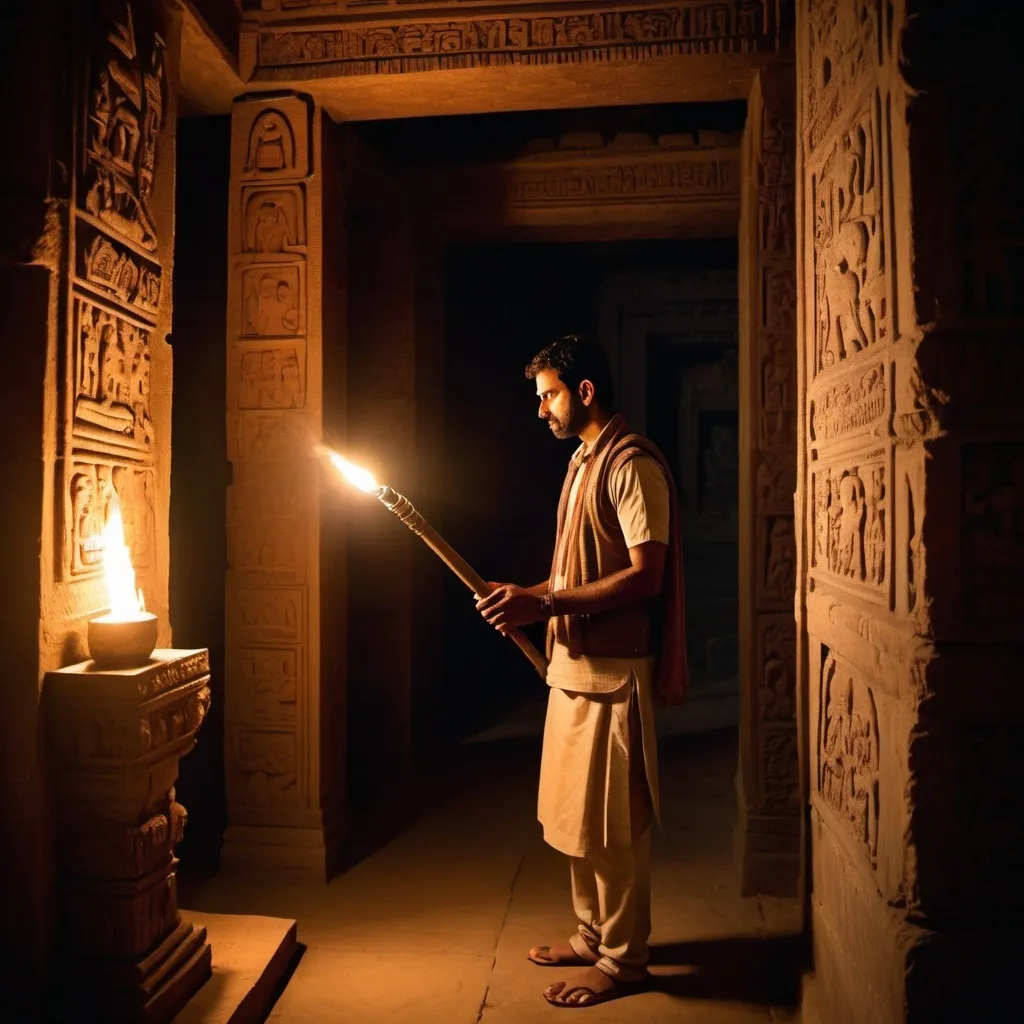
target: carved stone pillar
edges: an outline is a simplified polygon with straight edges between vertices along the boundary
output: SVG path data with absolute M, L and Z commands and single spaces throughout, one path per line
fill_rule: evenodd
M 207 651 L 158 650 L 143 668 L 100 672 L 88 661 L 46 674 L 44 684 L 59 831 L 70 838 L 61 844 L 60 891 L 64 961 L 77 1006 L 88 1019 L 153 1022 L 170 1020 L 211 973 L 211 949 L 204 930 L 181 918 L 177 908 L 175 844 L 182 838 L 187 812 L 173 797 L 179 761 L 192 747 L 210 703 Z
M 800 873 L 801 813 L 796 677 L 796 628 L 793 613 L 796 573 L 793 502 L 796 485 L 796 292 L 794 194 L 794 82 L 791 70 L 762 71 L 748 101 L 748 119 L 744 137 L 740 237 L 740 675 L 740 763 L 737 778 L 739 809 L 736 843 L 744 892 L 796 895 Z
M 226 594 L 226 784 L 229 825 L 223 851 L 224 862 L 291 867 L 326 875 L 343 828 L 345 743 L 343 524 L 338 520 L 333 489 L 321 502 L 324 483 L 314 448 L 326 430 L 336 445 L 344 428 L 344 367 L 346 348 L 345 268 L 346 224 L 335 139 L 322 112 L 309 98 L 285 92 L 241 97 L 233 106 L 230 186 L 227 429 L 233 479 L 228 498 L 228 570 Z

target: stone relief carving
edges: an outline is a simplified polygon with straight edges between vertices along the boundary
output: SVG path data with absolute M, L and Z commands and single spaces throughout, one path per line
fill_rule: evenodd
M 815 570 L 825 571 L 837 578 L 857 584 L 866 584 L 879 591 L 888 583 L 888 563 L 887 550 L 890 525 L 888 483 L 885 463 L 881 461 L 865 461 L 858 466 L 830 470 L 822 468 L 813 474 L 813 503 L 814 543 L 811 563 Z
M 162 285 L 160 266 L 146 260 L 126 247 L 115 242 L 83 224 L 79 228 L 81 243 L 79 273 L 80 280 L 87 282 L 133 311 L 153 321 L 159 310 Z
M 242 336 L 289 336 L 304 332 L 304 267 L 297 263 L 287 264 L 256 264 L 243 270 L 241 277 L 243 321 Z
M 306 536 L 302 523 L 278 523 L 239 519 L 234 522 L 229 536 L 229 568 L 234 572 L 258 577 L 264 582 L 287 583 L 304 582 L 306 562 L 305 554 Z
M 969 622 L 1019 621 L 1024 611 L 1024 465 L 1024 443 L 983 443 L 966 444 L 962 451 L 963 495 L 961 538 L 965 616 Z
M 795 592 L 795 545 L 793 517 L 771 517 L 761 520 L 761 542 L 760 546 L 762 573 L 759 583 L 759 601 L 790 603 Z
M 758 452 L 777 452 L 795 461 L 795 442 L 796 374 L 794 340 L 792 335 L 774 335 L 761 337 L 762 348 L 760 390 L 760 413 L 758 425 Z
M 74 394 L 73 428 L 76 435 L 144 453 L 152 449 L 153 429 L 149 406 L 150 367 L 149 330 L 86 300 L 78 300 L 74 354 Z
M 293 732 L 243 728 L 237 731 L 232 775 L 238 804 L 268 807 L 295 807 L 300 801 L 297 773 L 297 739 Z
M 305 405 L 305 358 L 303 347 L 299 345 L 284 345 L 268 346 L 247 344 L 239 347 L 239 384 L 238 407 L 244 409 L 299 409 Z
M 267 109 L 257 116 L 250 130 L 244 171 L 250 174 L 295 174 L 296 142 L 293 129 L 286 115 L 278 109 Z
M 283 185 L 273 188 L 243 188 L 243 225 L 244 237 L 243 248 L 245 252 L 263 255 L 270 255 L 286 253 L 304 253 L 306 245 L 306 231 L 304 193 L 300 185 Z
M 254 588 L 238 591 L 235 598 L 233 611 L 236 617 L 235 629 L 238 639 L 243 642 L 253 644 L 265 643 L 274 644 L 300 641 L 304 635 L 304 609 L 303 590 L 296 588 Z
M 120 500 L 126 542 L 131 552 L 132 562 L 138 573 L 143 574 L 155 565 L 156 533 L 155 474 L 150 468 L 75 460 L 71 465 L 65 502 L 66 542 L 65 575 L 75 579 L 98 572 L 102 564 L 103 546 L 102 533 L 108 517 L 110 499 L 115 492 Z
M 302 443 L 301 438 L 284 414 L 261 414 L 243 413 L 240 419 L 237 432 L 237 448 L 232 453 L 232 458 L 268 461 L 282 461 L 296 457 Z
M 887 376 L 885 364 L 879 362 L 862 373 L 829 387 L 810 403 L 810 435 L 812 441 L 826 442 L 867 433 L 875 437 L 885 430 L 884 418 L 887 407 Z
M 795 729 L 772 729 L 762 732 L 761 741 L 762 789 L 759 801 L 759 810 L 764 814 L 789 816 L 799 812 L 800 803 L 799 782 L 799 760 L 797 739 Z
M 762 295 L 762 325 L 768 329 L 784 330 L 790 332 L 795 331 L 796 309 L 796 281 L 793 266 L 767 267 L 763 272 Z
M 159 137 L 165 119 L 165 44 L 160 35 L 155 33 L 147 55 L 138 52 L 132 7 L 125 3 L 125 20 L 114 25 L 105 40 L 106 46 L 96 54 L 92 76 L 85 160 L 84 207 L 89 214 L 145 250 L 156 250 L 158 242 L 156 223 L 150 207 L 154 181 Z
M 791 616 L 785 617 L 763 617 L 759 623 L 758 649 L 762 675 L 757 694 L 760 718 L 763 723 L 795 722 L 796 707 L 795 668 L 796 632 L 795 623 Z
M 241 517 L 255 515 L 268 518 L 300 516 L 308 506 L 307 501 L 312 500 L 316 492 L 310 492 L 307 482 L 296 467 L 285 464 L 261 463 L 240 463 L 234 465 L 232 485 L 228 489 L 228 519 L 233 522 Z
M 887 281 L 888 263 L 886 253 L 884 206 L 878 156 L 878 119 L 875 105 L 859 117 L 851 130 L 840 134 L 827 161 L 813 177 L 815 289 L 815 374 L 828 370 L 864 350 L 888 340 Z
M 239 652 L 242 690 L 236 703 L 240 720 L 277 725 L 292 725 L 296 722 L 300 663 L 300 649 L 293 647 L 281 648 L 242 648 Z
M 874 698 L 870 687 L 855 678 L 850 670 L 842 666 L 828 648 L 823 648 L 824 654 L 821 677 L 818 789 L 822 799 L 851 829 L 854 835 L 863 845 L 873 865 L 877 854 L 879 807 L 879 727 Z
M 851 96 L 864 73 L 881 62 L 881 0 L 813 0 L 802 5 L 801 15 L 807 19 L 809 42 L 805 75 L 808 116 L 808 138 L 812 149 L 819 145 L 841 112 L 841 104 L 844 98 Z
M 413 72 L 421 70 L 500 65 L 527 59 L 532 63 L 559 62 L 565 48 L 589 51 L 591 60 L 608 61 L 680 54 L 776 50 L 778 29 L 775 4 L 762 0 L 720 0 L 669 7 L 550 16 L 503 17 L 489 20 L 404 22 L 370 27 L 357 26 L 334 31 L 279 29 L 267 24 L 258 36 L 257 61 L 260 67 L 333 63 L 340 75 Z

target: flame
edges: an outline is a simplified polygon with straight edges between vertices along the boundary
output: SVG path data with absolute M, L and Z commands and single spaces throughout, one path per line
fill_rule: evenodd
M 145 610 L 141 591 L 136 589 L 135 573 L 131 561 L 129 549 L 125 543 L 120 501 L 116 493 L 111 493 L 108 518 L 103 531 L 103 565 L 110 612 L 105 618 L 121 621 L 143 618 Z
M 365 493 L 373 493 L 379 490 L 380 486 L 370 471 L 351 462 L 325 446 L 322 451 L 331 463 L 344 477 L 349 483 Z

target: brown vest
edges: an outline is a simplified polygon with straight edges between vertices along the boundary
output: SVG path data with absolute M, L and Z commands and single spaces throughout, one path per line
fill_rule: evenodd
M 669 482 L 670 508 L 670 542 L 662 594 L 657 598 L 595 615 L 556 615 L 550 622 L 547 635 L 548 658 L 556 641 L 566 646 L 571 656 L 632 658 L 659 655 L 658 687 L 682 695 L 688 683 L 685 653 L 685 630 L 682 607 L 682 577 L 678 514 L 670 469 L 660 451 L 647 439 L 629 431 L 621 415 L 616 415 L 599 437 L 592 452 L 579 468 L 572 462 L 564 484 L 559 505 L 552 577 L 561 576 L 567 590 L 613 574 L 632 565 L 609 491 L 610 475 L 616 468 L 637 455 L 648 454 L 660 464 Z M 583 474 L 570 520 L 566 522 L 569 497 L 576 472 Z

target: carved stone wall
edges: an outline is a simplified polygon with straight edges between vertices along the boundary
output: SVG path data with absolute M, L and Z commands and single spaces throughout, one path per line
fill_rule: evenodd
M 801 412 L 803 421 L 801 591 L 808 641 L 805 670 L 809 717 L 814 949 L 819 979 L 804 1010 L 808 1020 L 928 1020 L 965 1015 L 996 1019 L 999 994 L 1016 985 L 996 927 L 1019 907 L 1017 869 L 1021 836 L 1019 800 L 1009 792 L 1020 770 L 1008 753 L 1022 699 L 1004 685 L 1019 655 L 1020 589 L 1019 482 L 1024 464 L 1020 406 L 1005 382 L 1017 377 L 1020 324 L 1019 195 L 1005 180 L 1021 154 L 1018 121 L 1000 119 L 1014 90 L 1000 56 L 1009 32 L 999 19 L 978 19 L 967 6 L 844 0 L 803 4 L 798 41 L 801 162 Z
M 336 649 L 345 636 L 332 629 L 325 638 L 321 630 L 322 605 L 335 599 L 336 581 L 324 585 L 321 563 L 337 542 L 336 534 L 321 541 L 321 476 L 315 450 L 324 426 L 324 319 L 333 305 L 324 301 L 325 251 L 334 251 L 323 235 L 324 209 L 332 204 L 333 186 L 325 185 L 323 115 L 310 98 L 289 93 L 242 97 L 232 111 L 228 302 L 227 399 L 228 456 L 232 464 L 227 527 L 225 770 L 229 825 L 224 850 L 225 860 L 296 866 L 324 875 L 341 825 L 337 773 L 325 769 L 321 759 L 331 756 L 343 680 Z M 343 354 L 344 334 L 333 340 Z M 336 226 L 343 236 L 343 215 Z
M 743 157 L 743 183 L 740 232 L 741 361 L 740 430 L 740 577 L 741 757 L 737 779 L 740 815 L 736 843 L 744 891 L 795 895 L 800 875 L 801 798 L 796 685 L 796 629 L 792 613 L 796 568 L 793 505 L 796 482 L 796 308 L 794 179 L 795 117 L 792 72 L 761 72 L 749 100 Z

